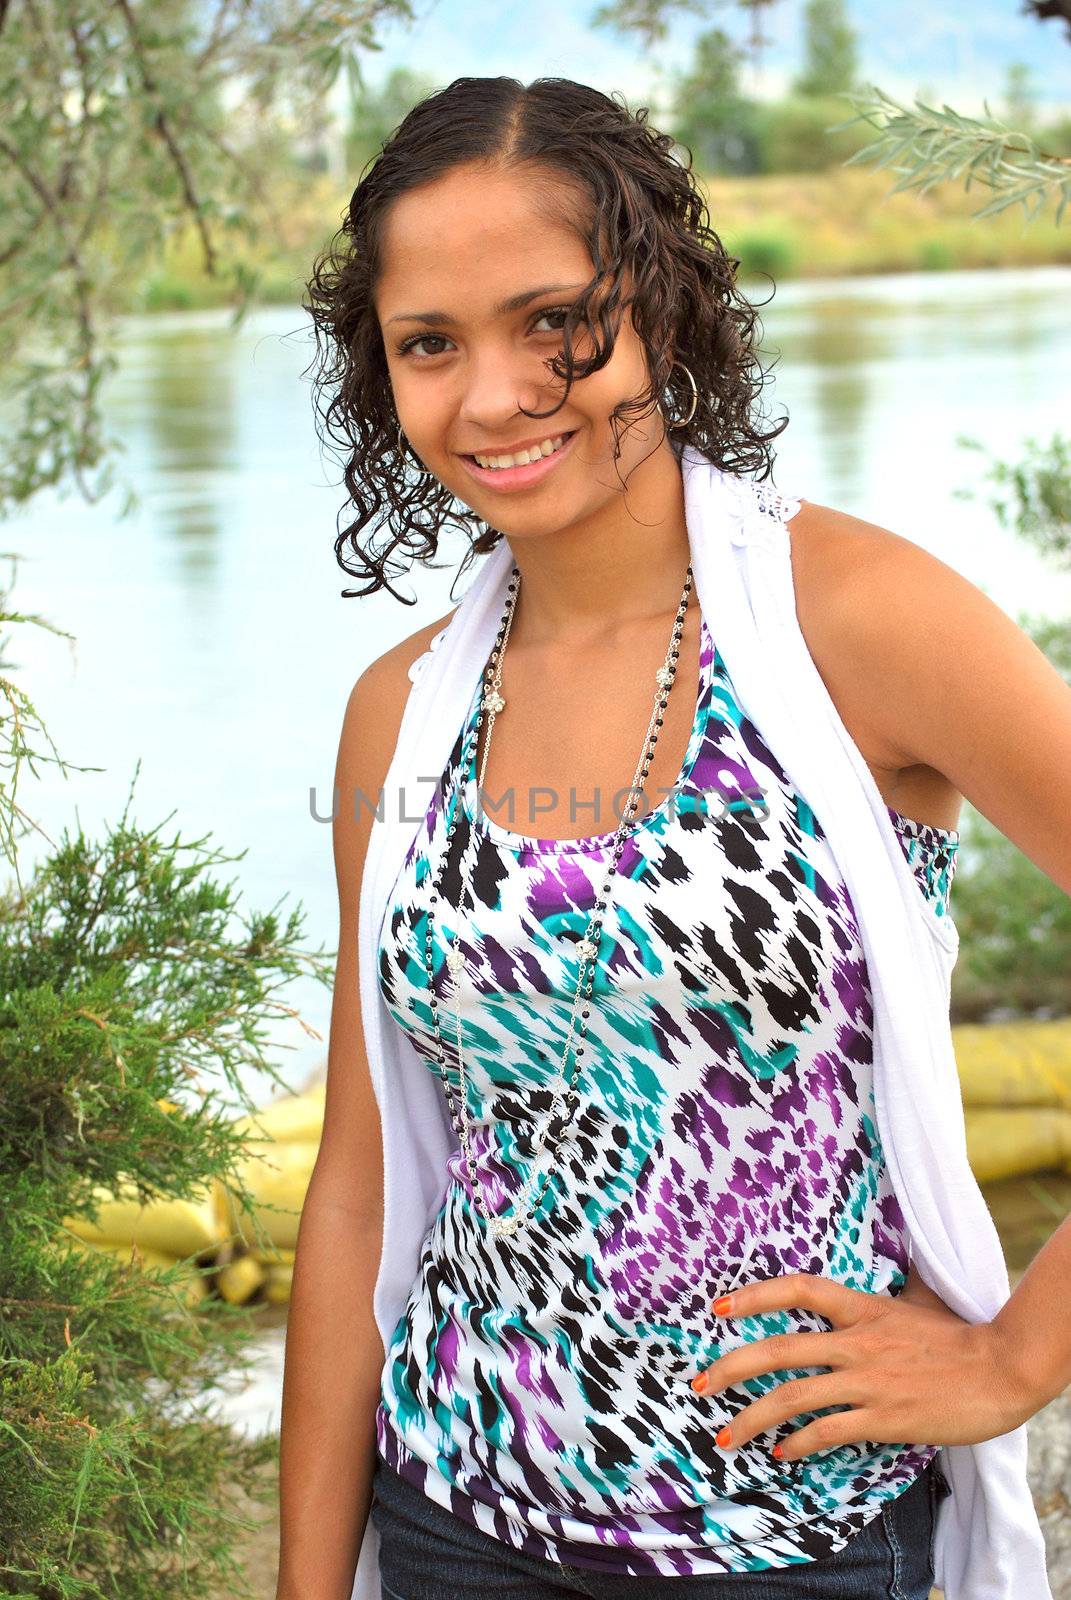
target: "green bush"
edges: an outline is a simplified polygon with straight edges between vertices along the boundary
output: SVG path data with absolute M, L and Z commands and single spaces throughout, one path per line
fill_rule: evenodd
M 941 271 L 950 269 L 954 262 L 953 252 L 945 240 L 933 238 L 919 240 L 916 251 L 918 269 L 926 271 Z
M 145 311 L 172 310 L 186 310 L 194 308 L 199 301 L 190 283 L 165 271 L 158 271 L 147 279 L 140 290 L 140 308 Z
M 134 1187 L 141 1199 L 199 1197 L 214 1178 L 251 1201 L 240 1173 L 246 1143 L 220 1090 L 224 1082 L 249 1107 L 241 1079 L 258 1067 L 279 1081 L 262 1049 L 273 989 L 308 964 L 326 981 L 320 958 L 294 949 L 301 915 L 238 918 L 231 888 L 215 879 L 210 868 L 229 857 L 130 825 L 125 817 L 101 842 L 66 834 L 29 880 L 0 893 L 0 1415 L 0 1593 L 37 1600 L 204 1600 L 252 1594 L 235 1554 L 235 1531 L 255 1526 L 241 1505 L 275 1495 L 265 1469 L 277 1460 L 277 1435 L 249 1439 L 214 1414 L 221 1381 L 248 1372 L 253 1325 L 248 1309 L 187 1291 L 206 1270 L 192 1262 L 151 1269 L 108 1253 L 87 1252 L 64 1226 L 70 1216 L 97 1220 L 97 1192 Z
M 1071 898 L 995 825 L 968 804 L 961 827 L 961 856 L 952 893 L 952 911 L 960 937 L 960 953 L 953 979 L 953 1016 L 956 1021 L 988 1020 L 995 1012 L 1003 1016 L 1071 1016 Z M 1021 455 L 1011 463 L 994 458 L 978 440 L 958 435 L 957 443 L 987 457 L 986 480 L 998 488 L 988 501 L 1002 526 L 1039 550 L 1054 565 L 1066 570 L 1071 554 L 1071 441 L 1056 431 L 1049 442 L 1027 437 Z M 1015 619 L 1065 681 L 1071 682 L 1071 620 L 1021 612 Z M 972 500 L 979 496 L 968 487 L 954 492 L 957 499 Z
M 739 271 L 741 277 L 766 273 L 779 277 L 789 274 L 795 269 L 800 253 L 796 238 L 786 230 L 771 226 L 743 230 L 733 235 L 730 241 L 726 241 L 731 253 L 739 257 L 741 264 Z

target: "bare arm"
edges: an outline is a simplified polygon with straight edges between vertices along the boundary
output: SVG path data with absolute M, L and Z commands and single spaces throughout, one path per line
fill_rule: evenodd
M 354 806 L 358 790 L 373 800 L 383 785 L 409 689 L 408 668 L 446 619 L 438 619 L 375 661 L 352 688 L 344 719 L 335 774 L 336 796 L 333 841 L 340 914 L 339 940 L 331 1018 L 324 1120 L 320 1146 L 300 1219 L 287 1326 L 280 1441 L 280 1560 L 276 1600 L 349 1600 L 370 1504 L 375 1452 L 374 1422 L 385 1352 L 373 1315 L 373 1294 L 382 1242 L 383 1180 L 380 1120 L 365 1053 L 358 983 L 357 936 L 360 886 L 373 815 L 372 804 Z

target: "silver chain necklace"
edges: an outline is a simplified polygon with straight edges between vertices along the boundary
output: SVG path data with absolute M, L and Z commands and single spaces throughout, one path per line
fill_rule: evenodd
M 511 1236 L 540 1205 L 552 1174 L 549 1165 L 537 1199 L 528 1205 L 539 1176 L 538 1164 L 549 1139 L 560 1140 L 578 1104 L 577 1085 L 602 924 L 626 835 L 641 800 L 677 667 L 680 640 L 692 585 L 692 570 L 689 564 L 665 659 L 655 674 L 657 686 L 652 714 L 624 813 L 615 832 L 609 869 L 582 939 L 574 945 L 578 968 L 569 1026 L 550 1105 L 535 1136 L 530 1172 L 510 1215 L 491 1213 L 478 1177 L 471 1145 L 462 1039 L 460 993 L 465 961 L 457 928 L 448 943 L 446 962 L 452 987 L 460 1093 L 456 1096 L 448 1075 L 434 979 L 433 926 L 451 848 L 472 753 L 477 746 L 484 713 L 488 715 L 488 733 L 477 783 L 477 812 L 495 719 L 507 705 L 501 691 L 502 658 L 512 623 L 520 581 L 519 569 L 513 568 L 502 620 L 484 672 L 484 693 L 454 781 L 455 805 L 443 808 L 449 819 L 439 870 L 433 880 L 426 927 L 425 959 L 431 1010 L 437 1045 L 437 1067 L 446 1091 L 449 1114 L 464 1153 L 476 1206 L 496 1240 Z M 462 902 L 467 883 L 467 860 L 476 842 L 476 828 L 471 826 L 465 861 L 459 865 Z M 566 1086 L 566 1064 L 575 1031 L 581 1040 L 575 1046 L 571 1081 Z M 460 919 L 461 906 L 449 908 Z

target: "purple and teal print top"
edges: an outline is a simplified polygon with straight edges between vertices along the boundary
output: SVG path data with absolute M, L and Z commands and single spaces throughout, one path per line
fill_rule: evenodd
M 820 823 L 744 713 L 703 619 L 695 716 L 678 788 L 630 825 L 602 930 L 575 1110 L 538 1209 L 511 1238 L 496 1242 L 474 1203 L 464 1154 L 454 1152 L 443 1175 L 444 1201 L 423 1242 L 419 1271 L 387 1352 L 376 1419 L 378 1452 L 409 1482 L 477 1528 L 531 1555 L 604 1572 L 675 1576 L 778 1568 L 829 1557 L 912 1483 L 936 1451 L 929 1442 L 853 1443 L 782 1464 L 770 1450 L 822 1412 L 802 1413 L 732 1450 L 719 1449 L 714 1435 L 743 1408 L 784 1381 L 830 1368 L 771 1372 L 701 1397 L 688 1380 L 724 1353 L 779 1332 L 828 1330 L 827 1321 L 803 1309 L 718 1319 L 709 1304 L 737 1285 L 794 1272 L 824 1275 L 866 1293 L 898 1295 L 909 1273 L 908 1239 L 876 1127 L 872 1074 L 872 999 L 856 915 Z M 577 974 L 575 954 L 603 879 L 615 830 L 580 840 L 543 840 L 509 832 L 484 810 L 474 822 L 475 751 L 460 801 L 450 786 L 478 712 L 480 681 L 437 790 L 400 872 L 384 924 L 378 977 L 390 1014 L 437 1073 L 424 951 L 430 883 L 445 841 L 444 805 L 460 805 L 444 892 L 457 904 L 461 855 L 475 829 L 474 906 L 460 918 L 465 967 L 461 1005 L 467 1104 L 480 1183 L 494 1211 L 508 1211 L 531 1169 L 533 1133 L 546 1111 L 568 1030 Z M 929 916 L 946 917 L 959 835 L 889 811 Z M 459 1090 L 454 1014 L 442 935 L 455 931 L 443 899 L 434 922 L 435 988 L 451 1083 Z

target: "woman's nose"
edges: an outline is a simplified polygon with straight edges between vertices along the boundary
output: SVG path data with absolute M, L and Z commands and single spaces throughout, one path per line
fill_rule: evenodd
M 496 431 L 510 424 L 518 415 L 522 406 L 530 410 L 539 408 L 540 392 L 530 373 L 520 369 L 516 361 L 487 360 L 468 366 L 460 408 L 462 420 L 492 437 Z

